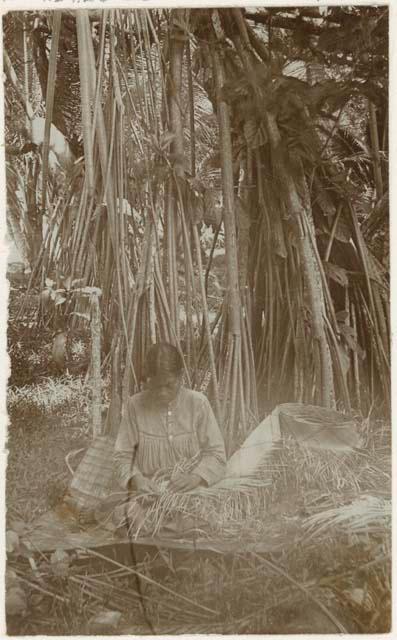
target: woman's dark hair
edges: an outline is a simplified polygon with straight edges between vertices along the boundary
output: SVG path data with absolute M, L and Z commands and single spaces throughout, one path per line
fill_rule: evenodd
M 150 377 L 154 377 L 163 374 L 171 374 L 178 375 L 182 373 L 183 369 L 183 361 L 181 355 L 173 344 L 165 343 L 157 343 L 151 346 L 147 354 L 145 366 L 145 378 Z

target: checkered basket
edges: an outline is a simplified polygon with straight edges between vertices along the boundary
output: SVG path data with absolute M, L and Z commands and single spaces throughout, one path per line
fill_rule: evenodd
M 114 465 L 113 460 L 114 452 L 115 438 L 111 436 L 100 436 L 95 438 L 86 451 L 81 461 L 74 472 L 69 487 L 69 495 L 72 499 L 75 506 L 79 511 L 95 509 L 100 503 L 108 497 L 116 485 L 114 474 Z

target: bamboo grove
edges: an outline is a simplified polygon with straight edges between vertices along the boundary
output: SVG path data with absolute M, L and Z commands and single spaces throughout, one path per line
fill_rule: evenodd
M 113 393 L 123 398 L 138 389 L 146 350 L 155 340 L 174 342 L 184 357 L 186 383 L 209 394 L 231 450 L 267 410 L 284 401 L 307 402 L 365 414 L 375 409 L 389 411 L 389 335 L 387 259 L 375 254 L 368 239 L 387 214 L 387 135 L 370 77 L 363 83 L 361 62 L 327 63 L 300 55 L 308 44 L 297 43 L 297 34 L 322 41 L 339 36 L 344 24 L 336 9 L 327 23 L 314 9 L 287 17 L 260 10 L 253 14 L 237 9 L 116 10 L 47 13 L 51 45 L 44 77 L 45 126 L 42 144 L 25 159 L 7 153 L 9 228 L 13 238 L 39 227 L 39 245 L 32 260 L 30 286 L 45 290 L 49 276 L 64 294 L 55 310 L 55 320 L 67 317 L 69 329 L 85 319 L 81 287 L 99 287 L 105 351 L 112 362 Z M 74 68 L 82 146 L 81 154 L 56 172 L 48 170 L 52 123 L 57 123 L 57 89 L 63 63 L 60 49 L 67 22 L 75 53 Z M 379 54 L 379 32 L 387 31 L 387 11 L 364 9 L 349 16 L 364 42 L 367 69 L 386 52 L 386 44 Z M 24 107 L 27 131 L 32 117 L 32 81 L 18 77 L 6 49 L 5 70 L 17 102 Z M 345 120 L 354 99 L 369 130 L 358 143 Z M 15 196 L 17 180 L 31 183 L 34 173 L 34 202 L 25 214 Z M 225 280 L 219 283 L 215 266 L 217 253 L 223 245 Z M 297 72 L 288 75 L 282 71 L 294 59 Z M 38 323 L 49 317 L 44 301 Z M 292 44 L 288 28 L 295 23 Z

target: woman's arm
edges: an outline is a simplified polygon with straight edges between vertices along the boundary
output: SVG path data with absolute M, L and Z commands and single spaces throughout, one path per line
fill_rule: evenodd
M 202 395 L 195 420 L 201 456 L 200 461 L 191 471 L 178 475 L 170 484 L 168 488 L 170 491 L 181 492 L 190 491 L 201 485 L 209 486 L 214 484 L 224 477 L 226 465 L 226 459 L 224 441 L 211 407 L 206 397 Z

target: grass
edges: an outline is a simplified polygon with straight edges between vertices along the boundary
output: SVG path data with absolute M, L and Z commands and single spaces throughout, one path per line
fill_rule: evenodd
M 276 446 L 257 475 L 250 478 L 229 478 L 226 487 L 197 490 L 190 494 L 171 494 L 163 485 L 158 494 L 138 496 L 131 502 L 127 518 L 131 534 L 136 537 L 140 535 L 158 535 L 170 523 L 179 522 L 179 532 L 188 535 L 188 529 L 198 537 L 205 535 L 223 539 L 235 539 L 256 540 L 262 535 L 269 534 L 268 516 L 275 518 L 281 514 L 293 524 L 296 519 L 312 535 L 318 535 L 332 524 L 354 531 L 364 531 L 369 527 L 382 529 L 390 524 L 390 453 L 387 461 L 383 447 L 357 450 L 347 454 L 330 450 L 311 449 L 300 444 L 292 437 L 283 441 L 282 446 Z M 280 525 L 280 538 L 282 539 L 288 527 L 286 521 Z
M 355 553 L 349 548 L 349 564 L 344 563 L 344 571 L 337 575 L 334 571 L 344 540 L 330 542 L 324 549 L 321 545 L 312 545 L 307 549 L 285 551 L 265 565 L 263 559 L 247 553 L 233 555 L 200 553 L 178 558 L 172 569 L 166 568 L 160 557 L 147 559 L 137 565 L 137 569 L 153 580 L 152 585 L 138 580 L 111 560 L 103 564 L 89 565 L 75 562 L 68 575 L 60 578 L 51 574 L 51 562 L 43 560 L 39 568 L 48 593 L 32 606 L 29 616 L 13 622 L 8 631 L 28 635 L 35 633 L 81 635 L 89 632 L 91 618 L 103 609 L 122 612 L 122 622 L 116 633 L 140 634 L 221 633 L 281 633 L 304 632 L 333 633 L 343 628 L 350 632 L 380 632 L 388 630 L 390 599 L 390 580 L 382 567 L 365 568 L 364 558 L 365 548 L 355 547 Z M 180 594 L 188 594 L 190 600 L 217 610 L 214 614 L 204 612 L 193 604 L 179 602 L 177 598 L 160 590 L 156 583 Z M 35 580 L 24 565 L 14 562 L 17 573 L 32 584 Z M 299 561 L 307 563 L 309 551 L 315 568 L 306 568 L 306 575 L 299 567 Z M 318 607 L 316 602 L 320 602 L 323 608 Z M 63 602 L 54 599 L 63 597 Z M 294 557 L 301 556 L 294 563 Z
M 36 384 L 32 384 L 21 386 L 11 386 L 8 390 L 8 399 L 7 403 L 9 414 L 19 416 L 23 414 L 32 415 L 36 414 L 43 415 L 55 415 L 59 414 L 67 416 L 69 418 L 79 415 L 80 418 L 85 417 L 86 423 L 89 412 L 89 388 L 82 378 L 74 377 L 69 375 L 65 375 L 56 379 L 49 377 Z
M 86 446 L 89 441 L 88 428 L 88 391 L 80 379 L 65 377 L 56 380 L 48 379 L 36 385 L 28 385 L 21 387 L 10 387 L 8 391 L 8 403 L 9 419 L 7 445 L 8 455 L 6 481 L 8 517 L 29 522 L 35 517 L 55 505 L 62 497 L 70 478 L 65 462 L 65 456 L 72 450 Z
M 343 628 L 350 632 L 380 633 L 390 628 L 390 426 L 379 424 L 366 425 L 366 446 L 348 457 L 304 449 L 291 440 L 275 450 L 262 477 L 268 479 L 265 487 L 242 485 L 203 498 L 187 496 L 171 501 L 164 492 L 150 516 L 158 524 L 175 513 L 205 516 L 199 534 L 241 540 L 241 553 L 198 552 L 191 554 L 158 552 L 140 559 L 136 568 L 154 582 L 141 581 L 131 574 L 132 557 L 119 558 L 119 565 L 85 553 L 78 556 L 69 554 L 64 573 L 57 571 L 51 557 L 34 554 L 29 558 L 14 552 L 9 555 L 8 570 L 27 601 L 26 615 L 8 616 L 8 632 L 15 635 L 72 635 L 93 634 L 93 621 L 101 610 L 120 611 L 122 619 L 117 629 L 102 629 L 101 633 L 151 634 L 206 633 L 285 633 L 302 632 L 333 633 Z M 9 428 L 7 482 L 8 527 L 15 531 L 61 500 L 70 478 L 65 462 L 65 455 L 88 444 L 89 391 L 80 379 L 65 376 L 55 380 L 45 379 L 34 385 L 9 389 L 10 424 Z M 246 542 L 255 540 L 265 541 L 273 546 L 273 553 L 256 557 L 245 549 Z M 191 602 L 179 603 L 173 592 L 186 596 Z M 212 614 L 194 606 L 195 602 L 217 612 Z M 197 533 L 198 516 L 192 526 Z

